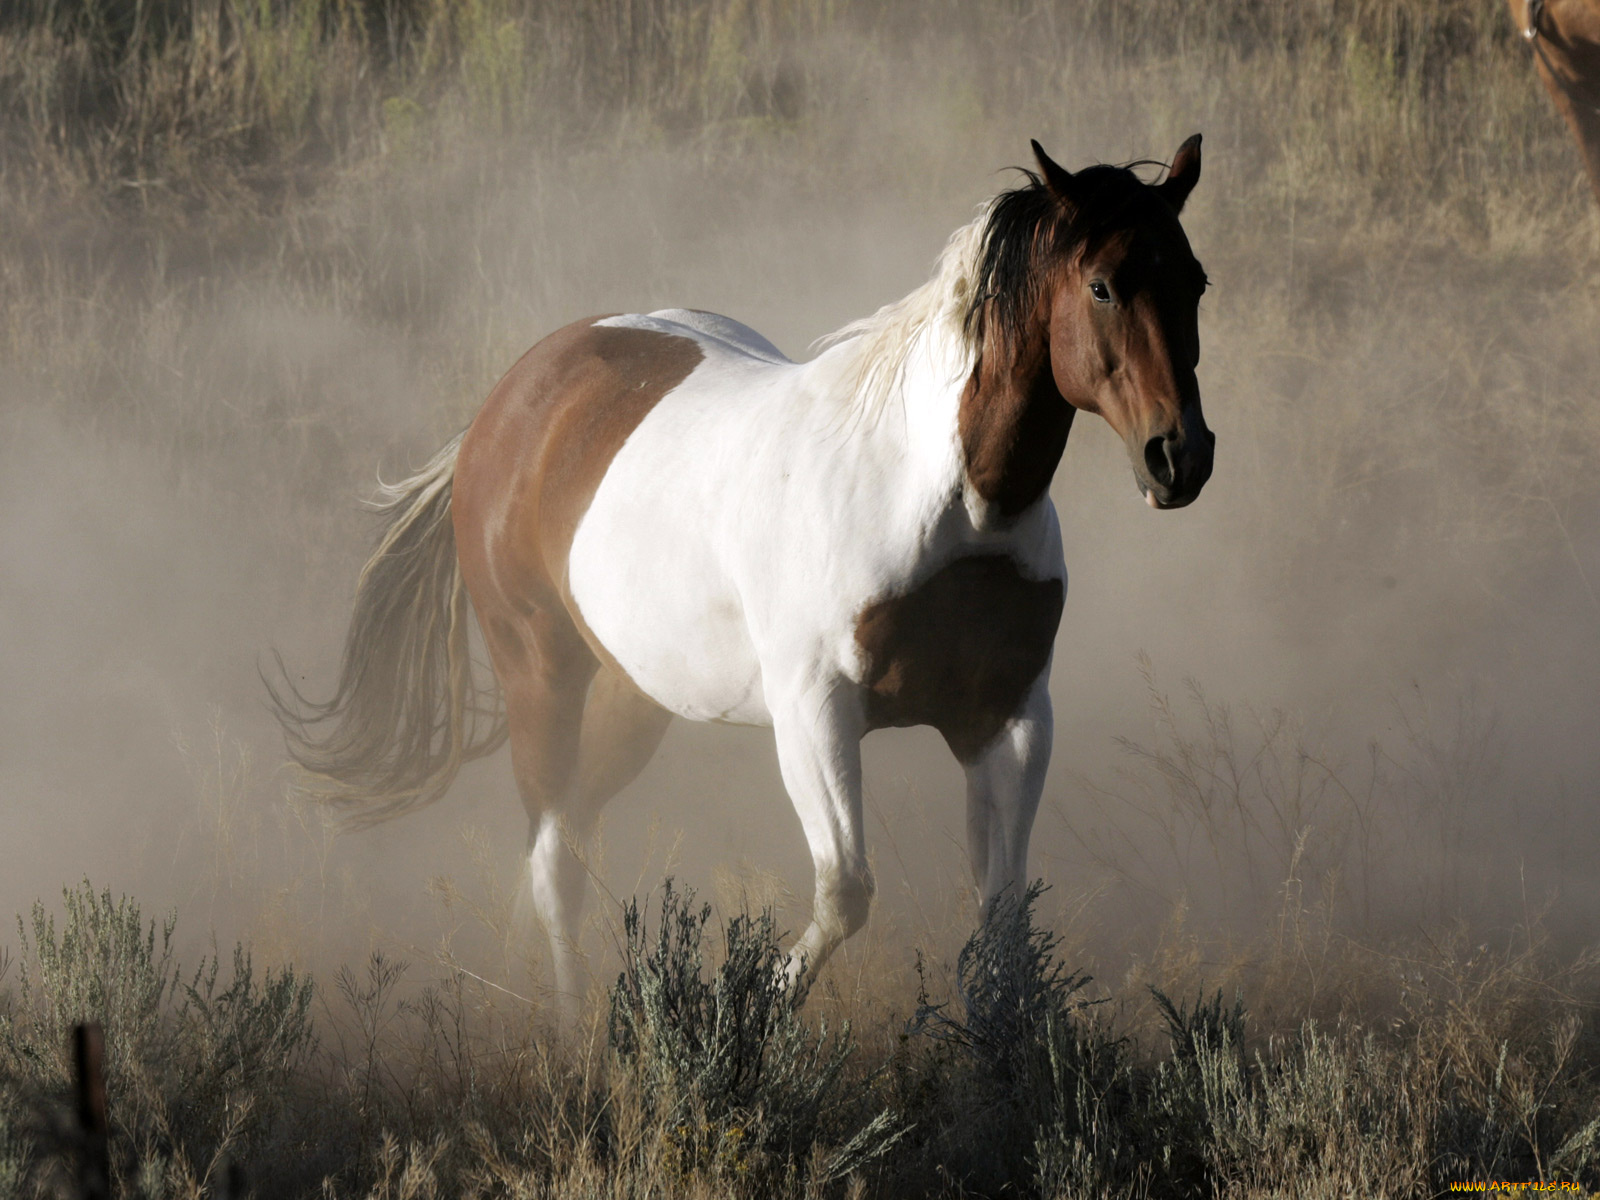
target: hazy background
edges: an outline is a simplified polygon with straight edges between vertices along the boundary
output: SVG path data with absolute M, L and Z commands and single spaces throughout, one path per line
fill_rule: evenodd
M 201 2 L 158 5 L 133 24 L 38 2 L 0 26 L 0 915 L 87 878 L 180 915 L 180 939 L 249 937 L 261 953 L 324 968 L 378 945 L 424 961 L 441 949 L 514 991 L 535 987 L 543 935 L 514 931 L 525 822 L 504 753 L 467 769 L 442 804 L 365 834 L 338 837 L 284 798 L 281 746 L 256 673 L 275 648 L 314 693 L 331 687 L 355 579 L 375 527 L 361 500 L 432 455 L 524 348 L 567 321 L 598 312 L 688 305 L 732 314 L 790 353 L 921 283 L 944 240 L 1040 141 L 1065 165 L 1168 158 L 1188 133 L 1204 132 L 1204 171 L 1184 223 L 1214 285 L 1202 305 L 1202 392 L 1218 444 L 1215 476 L 1193 508 L 1157 515 L 1141 504 L 1119 443 L 1099 421 L 1078 421 L 1055 483 L 1071 583 L 1055 661 L 1056 751 L 1031 861 L 1085 956 L 1112 977 L 1177 936 L 1219 960 L 1248 951 L 1288 909 L 1372 941 L 1463 923 L 1496 937 L 1538 911 L 1566 946 L 1594 939 L 1600 845 L 1590 813 L 1600 772 L 1600 486 L 1600 225 L 1571 148 L 1503 14 L 1492 4 L 1335 0 L 1301 6 L 985 2 L 900 8 L 798 0 L 264 6 L 254 18 Z M 650 769 L 609 808 L 597 878 L 616 897 L 647 890 L 669 872 L 723 903 L 775 900 L 797 929 L 810 902 L 810 856 L 779 782 L 769 732 L 677 723 Z M 935 734 L 885 731 L 867 739 L 869 829 L 880 896 L 872 924 L 835 969 L 908 974 L 912 939 L 947 947 L 971 920 L 959 772 Z

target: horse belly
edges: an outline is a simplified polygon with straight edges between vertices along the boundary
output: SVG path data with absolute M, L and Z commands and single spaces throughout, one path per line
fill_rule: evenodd
M 569 585 L 573 602 L 592 634 L 645 694 L 666 709 L 688 719 L 769 725 L 759 663 L 736 590 L 726 579 L 709 544 L 684 532 L 696 527 L 670 489 L 641 489 L 607 476 L 574 537 L 569 566 Z

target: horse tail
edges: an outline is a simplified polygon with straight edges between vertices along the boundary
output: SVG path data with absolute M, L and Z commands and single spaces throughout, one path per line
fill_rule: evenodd
M 387 518 L 382 538 L 360 574 L 337 687 L 326 702 L 310 701 L 293 685 L 277 655 L 284 691 L 264 679 L 291 758 L 302 771 L 296 790 L 343 812 L 349 825 L 364 827 L 431 803 L 442 796 L 464 763 L 493 752 L 506 740 L 508 730 L 497 686 L 475 682 L 469 644 L 469 602 L 458 566 L 450 506 L 455 465 L 462 437 L 456 436 L 418 473 L 394 485 L 383 485 L 378 510 Z

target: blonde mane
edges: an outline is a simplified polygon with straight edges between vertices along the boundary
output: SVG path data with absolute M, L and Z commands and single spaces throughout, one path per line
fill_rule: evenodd
M 875 417 L 884 408 L 902 380 L 910 354 L 924 331 L 941 330 L 960 351 L 959 374 L 967 373 L 977 358 L 979 337 L 967 327 L 966 317 L 978 282 L 986 229 L 994 200 L 982 205 L 975 219 L 954 231 L 940 254 L 930 279 L 907 295 L 868 316 L 852 322 L 818 340 L 814 347 L 820 350 L 856 340 L 859 344 L 855 365 L 854 404 L 857 412 Z

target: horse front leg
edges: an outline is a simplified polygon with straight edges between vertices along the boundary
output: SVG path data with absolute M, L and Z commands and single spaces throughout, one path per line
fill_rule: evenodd
M 991 910 L 994 901 L 1009 888 L 1017 895 L 1026 886 L 1029 837 L 1043 789 L 1053 742 L 1053 713 L 1048 688 L 1048 665 L 1035 681 L 1020 708 L 990 743 L 963 765 L 967 782 L 969 860 L 985 915 Z
M 804 971 L 811 980 L 834 950 L 865 923 L 875 889 L 864 846 L 860 741 L 866 730 L 859 697 L 851 685 L 841 682 L 814 687 L 772 707 L 780 772 L 803 828 L 813 857 L 815 877 L 813 915 L 808 927 L 790 951 L 785 971 L 791 983 Z

